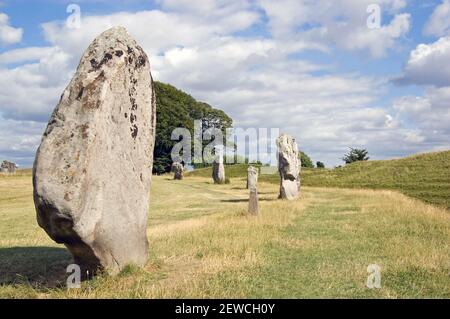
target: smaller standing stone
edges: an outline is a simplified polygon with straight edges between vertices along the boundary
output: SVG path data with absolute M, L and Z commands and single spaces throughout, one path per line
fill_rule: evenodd
M 251 166 L 248 168 L 247 183 L 246 188 L 249 189 L 250 189 L 250 185 L 251 183 L 250 178 L 255 178 L 254 184 L 257 185 L 258 177 L 258 169 L 254 168 L 256 167 Z M 252 170 L 256 170 L 256 176 L 250 174 L 251 169 Z M 256 177 L 252 177 L 254 176 Z
M 17 169 L 17 165 L 16 164 L 5 160 L 5 161 L 2 162 L 0 166 L 0 172 L 2 173 L 11 174 L 15 174 Z
M 280 177 L 280 190 L 279 199 L 295 200 L 299 197 L 300 189 L 300 177 L 301 161 L 299 157 L 298 146 L 294 138 L 283 133 L 277 140 L 278 154 L 278 165 Z
M 182 164 L 178 162 L 174 162 L 172 165 L 172 171 L 174 174 L 174 180 L 182 180 L 183 178 L 183 176 L 184 168 Z
M 225 170 L 223 160 L 223 147 L 221 146 L 216 146 L 215 149 L 215 158 L 213 164 L 213 169 L 212 176 L 215 184 L 224 184 L 226 179 L 225 176 Z
M 250 215 L 254 215 L 255 216 L 259 215 L 258 190 L 257 192 L 258 170 L 254 167 L 250 166 L 248 169 L 248 175 L 247 179 L 248 183 L 248 187 L 250 191 L 249 202 L 249 207 L 248 211 Z

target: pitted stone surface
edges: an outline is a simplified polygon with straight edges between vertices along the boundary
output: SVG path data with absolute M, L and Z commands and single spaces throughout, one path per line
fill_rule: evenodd
M 74 256 L 76 262 L 85 269 L 94 271 L 100 268 L 118 271 L 128 264 L 144 265 L 148 257 L 147 225 L 156 119 L 156 101 L 148 57 L 143 50 L 122 27 L 115 27 L 98 36 L 85 52 L 73 78 L 63 93 L 60 101 L 52 115 L 36 155 L 33 172 L 34 197 L 38 223 L 56 243 L 64 243 Z

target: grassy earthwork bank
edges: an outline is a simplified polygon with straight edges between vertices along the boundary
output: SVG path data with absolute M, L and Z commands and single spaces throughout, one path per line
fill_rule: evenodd
M 231 183 L 226 185 L 213 185 L 210 177 L 188 175 L 183 181 L 173 181 L 170 176 L 158 176 L 153 179 L 148 235 L 151 249 L 148 263 L 144 270 L 130 265 L 116 277 L 101 275 L 94 280 L 83 283 L 81 289 L 67 290 L 65 286 L 65 266 L 71 263 L 71 258 L 64 247 L 56 244 L 37 226 L 32 198 L 31 175 L 29 171 L 17 175 L 0 177 L 0 298 L 241 298 L 299 298 L 303 297 L 376 298 L 450 298 L 450 215 L 449 211 L 406 196 L 396 191 L 308 187 L 303 187 L 301 199 L 291 202 L 277 200 L 278 184 L 263 180 L 259 185 L 261 216 L 257 218 L 246 217 L 248 192 L 245 188 L 245 179 L 233 174 L 230 167 Z M 367 266 L 375 263 L 381 267 L 382 289 L 366 288 Z M 323 171 L 324 175 L 334 176 L 332 171 Z M 358 176 L 358 166 L 352 170 Z

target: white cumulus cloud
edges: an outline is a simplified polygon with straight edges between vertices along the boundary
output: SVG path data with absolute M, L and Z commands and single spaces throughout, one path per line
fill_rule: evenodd
M 441 36 L 449 34 L 450 30 L 450 0 L 444 0 L 440 5 L 436 7 L 424 28 L 424 34 L 428 35 Z
M 406 2 L 401 0 L 384 0 L 380 1 L 368 0 L 320 0 L 316 1 L 302 0 L 281 0 L 277 1 L 265 0 L 258 0 L 269 19 L 268 25 L 274 37 L 289 41 L 307 40 L 325 47 L 335 47 L 352 51 L 359 51 L 368 50 L 373 57 L 383 57 L 391 49 L 395 49 L 398 41 L 409 32 L 411 24 L 409 13 L 399 13 L 406 6 Z M 379 4 L 382 24 L 380 28 L 370 29 L 367 25 L 368 15 L 367 11 L 368 5 Z M 387 17 L 393 15 L 389 22 Z M 299 29 L 303 31 L 298 33 Z
M 450 37 L 443 37 L 433 43 L 429 44 L 420 44 L 412 51 L 404 69 L 403 75 L 397 79 L 397 82 L 405 84 L 433 85 L 436 86 L 450 86 Z
M 148 53 L 154 78 L 172 84 L 197 98 L 223 110 L 234 119 L 235 127 L 278 128 L 295 136 L 303 149 L 315 159 L 325 162 L 328 166 L 338 164 L 349 146 L 368 148 L 373 159 L 407 154 L 446 143 L 442 140 L 448 135 L 442 123 L 446 118 L 445 108 L 437 102 L 439 98 L 446 98 L 447 90 L 429 91 L 423 99 L 441 118 L 432 118 L 419 104 L 413 108 L 399 100 L 391 108 L 376 103 L 386 90 L 387 80 L 356 73 L 337 72 L 335 65 L 313 62 L 295 55 L 308 49 L 332 53 L 336 47 L 348 51 L 366 51 L 375 57 L 383 56 L 393 49 L 410 28 L 410 16 L 402 11 L 407 4 L 402 0 L 354 0 L 320 1 L 288 0 L 270 1 L 261 0 L 245 1 L 206 0 L 202 1 L 172 0 L 159 0 L 160 10 L 115 13 L 104 15 L 83 15 L 80 29 L 69 29 L 63 21 L 49 21 L 42 26 L 47 43 L 46 47 L 31 47 L 7 51 L 0 55 L 0 114 L 2 118 L 0 136 L 13 135 L 14 139 L 0 139 L 0 154 L 7 154 L 25 163 L 31 163 L 42 130 L 62 91 L 69 81 L 83 52 L 94 38 L 103 31 L 115 25 L 124 25 Z M 384 19 L 381 29 L 371 30 L 366 27 L 367 5 L 377 2 L 381 5 Z M 441 121 L 434 127 L 440 139 L 426 133 L 434 121 Z M 259 33 L 245 32 L 256 26 L 269 31 L 270 35 Z M 420 125 L 416 113 L 427 117 Z M 409 123 L 403 122 L 404 117 L 410 119 Z
M 23 29 L 19 28 L 15 28 L 10 25 L 9 23 L 9 19 L 8 15 L 5 14 L 0 12 L 0 44 L 8 45 L 17 43 L 21 41 L 23 33 Z

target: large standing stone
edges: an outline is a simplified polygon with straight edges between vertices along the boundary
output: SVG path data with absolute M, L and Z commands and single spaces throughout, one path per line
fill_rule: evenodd
M 294 138 L 283 133 L 277 140 L 278 154 L 278 165 L 280 177 L 280 191 L 279 198 L 284 199 L 293 200 L 299 198 L 300 186 L 300 176 L 301 162 L 299 157 L 298 146 Z
M 83 270 L 95 271 L 99 268 L 116 272 L 128 264 L 145 265 L 148 255 L 147 226 L 156 118 L 156 101 L 148 57 L 123 27 L 115 27 L 103 33 L 92 43 L 84 54 L 73 78 L 63 93 L 60 101 L 52 115 L 36 155 L 33 172 L 34 199 L 38 223 L 54 241 L 65 244 Z
M 182 164 L 178 162 L 174 162 L 171 169 L 174 174 L 174 180 L 182 180 L 183 178 L 183 176 L 184 168 Z
M 248 211 L 250 215 L 259 215 L 258 190 L 257 192 L 258 170 L 254 167 L 250 166 L 248 169 L 248 177 L 247 179 L 248 183 L 248 187 L 250 191 L 249 200 L 249 209 Z
M 219 146 L 215 147 L 215 156 L 213 164 L 213 169 L 212 176 L 215 184 L 224 184 L 226 180 L 225 174 L 225 170 L 223 160 L 223 147 Z

